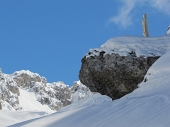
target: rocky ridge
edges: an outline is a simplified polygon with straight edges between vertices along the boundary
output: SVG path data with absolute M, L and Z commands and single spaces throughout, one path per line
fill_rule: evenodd
M 132 55 L 126 56 L 121 56 L 117 54 L 112 53 L 111 55 L 106 54 L 103 58 L 102 53 L 98 56 L 85 58 L 85 56 L 82 60 L 82 67 L 80 71 L 80 81 L 87 85 L 86 86 L 90 88 L 90 90 L 94 92 L 98 92 L 104 95 L 107 95 L 113 99 L 117 99 L 131 92 L 135 89 L 136 89 L 138 84 L 143 80 L 145 75 L 147 71 L 150 67 L 159 57 L 160 56 L 152 57 L 147 57 L 147 58 L 140 56 L 142 57 L 137 57 Z
M 47 81 L 45 77 L 41 77 L 39 74 L 31 72 L 27 70 L 23 70 L 21 71 L 17 71 L 12 74 L 5 74 L 0 71 L 0 109 L 2 109 L 6 107 L 10 110 L 23 110 L 23 108 L 20 104 L 19 95 L 20 97 L 20 89 L 22 89 L 34 93 L 38 102 L 39 102 L 43 105 L 48 105 L 49 108 L 55 111 L 60 110 L 58 109 L 62 108 L 74 102 L 71 100 L 77 101 L 86 97 L 90 94 L 90 93 L 89 89 L 78 81 L 73 83 L 75 84 L 71 87 L 71 88 L 67 85 L 60 81 L 60 82 L 47 83 Z M 81 92 L 77 92 L 80 91 L 81 89 Z M 76 94 L 76 95 L 73 94 L 77 93 Z
M 151 38 L 137 37 L 121 37 L 113 38 L 109 40 L 104 44 L 100 48 L 90 49 L 89 53 L 82 58 L 82 63 L 81 68 L 79 74 L 79 78 L 82 83 L 88 87 L 89 87 L 92 92 L 98 92 L 102 94 L 107 95 L 113 99 L 117 99 L 131 92 L 138 87 L 138 84 L 144 80 L 145 75 L 152 64 L 170 48 L 169 40 L 170 42 L 170 37 L 166 36 L 164 37 Z

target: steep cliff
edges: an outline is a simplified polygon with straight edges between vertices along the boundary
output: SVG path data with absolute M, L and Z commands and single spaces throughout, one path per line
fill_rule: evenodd
M 107 95 L 113 99 L 117 99 L 131 92 L 138 87 L 138 84 L 143 81 L 145 75 L 147 71 L 150 67 L 160 56 L 166 52 L 170 47 L 169 40 L 170 42 L 170 37 L 145 38 L 143 37 L 116 37 L 118 38 L 113 38 L 109 40 L 103 45 L 99 48 L 94 49 L 90 49 L 89 53 L 82 58 L 82 64 L 81 69 L 79 73 L 79 77 L 81 82 L 88 87 L 89 87 L 92 92 L 98 92 L 102 94 Z

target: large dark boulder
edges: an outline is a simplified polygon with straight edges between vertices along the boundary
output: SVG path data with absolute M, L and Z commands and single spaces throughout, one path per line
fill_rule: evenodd
M 84 56 L 82 59 L 82 64 L 81 69 L 79 73 L 79 78 L 82 83 L 88 87 L 89 87 L 92 92 L 98 92 L 102 94 L 107 95 L 113 99 L 117 99 L 131 92 L 138 87 L 138 84 L 143 80 L 146 73 L 149 68 L 159 57 L 159 56 L 146 57 L 142 56 L 138 57 L 136 56 L 135 52 L 128 53 L 130 54 L 126 56 L 119 56 L 121 55 L 115 53 L 109 54 L 105 54 L 105 51 L 101 51 L 100 50 L 99 55 L 89 56 L 91 57 Z M 91 53 L 89 52 L 88 56 Z

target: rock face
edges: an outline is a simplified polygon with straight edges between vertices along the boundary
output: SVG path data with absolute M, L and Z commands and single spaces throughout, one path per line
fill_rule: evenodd
M 70 104 L 71 102 L 71 91 L 67 85 L 66 85 L 62 82 L 47 83 L 46 79 L 45 77 L 41 77 L 39 74 L 35 73 L 33 73 L 29 71 L 21 70 L 23 71 L 18 71 L 13 74 L 13 78 L 17 85 L 19 87 L 27 90 L 32 89 L 35 93 L 38 101 L 42 104 L 46 104 L 53 110 L 58 110 L 63 107 Z
M 72 96 L 72 103 L 76 102 L 89 96 L 93 94 L 90 90 L 89 88 L 84 85 L 79 81 L 75 81 L 72 87 L 71 86 Z
M 56 111 L 63 107 L 68 105 L 71 104 L 71 96 L 72 98 L 71 90 L 67 84 L 66 86 L 63 82 L 59 82 L 47 83 L 47 82 L 45 77 L 41 77 L 39 74 L 30 72 L 31 71 L 25 70 L 21 70 L 23 71 L 17 71 L 10 75 L 6 74 L 3 74 L 1 70 L 0 73 L 0 109 L 1 109 L 6 105 L 11 108 L 9 108 L 7 109 L 14 110 L 22 110 L 22 108 L 19 103 L 19 99 L 18 96 L 20 96 L 20 92 L 19 89 L 21 89 L 35 93 L 37 100 L 38 101 L 43 105 L 48 105 L 52 110 L 56 110 Z
M 113 99 L 117 99 L 131 92 L 138 87 L 138 84 L 143 80 L 145 75 L 147 71 L 154 62 L 167 51 L 170 51 L 170 36 L 157 37 L 151 38 L 132 36 L 126 36 L 124 37 L 118 37 L 112 38 L 105 42 L 100 48 L 90 49 L 89 53 L 85 55 L 82 59 L 82 63 L 81 68 L 79 74 L 79 78 L 82 83 L 88 87 L 89 87 L 92 92 L 98 92 L 102 94 L 107 95 Z
M 92 94 L 90 90 L 79 81 L 75 81 L 72 87 L 71 88 L 67 85 L 60 81 L 51 83 L 47 83 L 47 81 L 45 77 L 41 77 L 39 74 L 31 72 L 27 70 L 17 71 L 12 74 L 4 74 L 0 69 L 0 109 L 7 109 L 15 111 L 20 110 L 26 110 L 20 104 L 20 96 L 26 96 L 22 95 L 22 91 L 20 94 L 21 89 L 34 94 L 36 98 L 37 101 L 46 107 L 47 106 L 51 109 L 55 111 L 56 111 L 70 104 L 78 101 L 79 100 L 89 96 Z
M 132 53 L 127 56 L 121 56 L 118 54 L 114 54 L 114 53 L 103 56 L 103 51 L 102 53 L 101 51 L 99 56 L 93 56 L 86 58 L 85 56 L 82 60 L 82 64 L 81 69 L 79 75 L 80 81 L 88 87 L 89 87 L 92 92 L 98 92 L 102 94 L 107 95 L 113 99 L 117 99 L 131 92 L 135 89 L 137 88 L 138 83 L 142 82 L 143 79 L 146 73 L 149 68 L 159 57 L 150 57 L 144 58 L 143 56 L 139 57 L 136 57 L 135 53 Z
M 22 107 L 20 107 L 19 102 L 18 96 L 20 95 L 19 89 L 16 83 L 13 79 L 2 73 L 1 69 L 0 72 L 0 109 L 2 109 L 4 102 L 10 103 L 9 104 L 10 109 L 12 107 L 16 110 L 22 110 Z

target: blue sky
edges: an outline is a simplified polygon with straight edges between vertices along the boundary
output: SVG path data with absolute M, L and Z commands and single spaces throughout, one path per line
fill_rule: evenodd
M 16 0 L 14 1 L 0 0 L 0 67 L 4 73 L 10 74 L 16 71 L 23 70 L 29 70 L 38 73 L 42 76 L 46 77 L 48 82 L 62 81 L 71 86 L 74 81 L 78 80 L 78 75 L 81 65 L 81 58 L 88 52 L 90 48 L 95 48 L 99 47 L 110 38 L 118 36 L 142 36 L 142 27 L 141 22 L 143 13 L 147 13 L 148 21 L 149 33 L 151 37 L 158 36 L 163 36 L 166 32 L 167 27 L 170 25 L 170 4 L 169 0 L 96 0 Z

